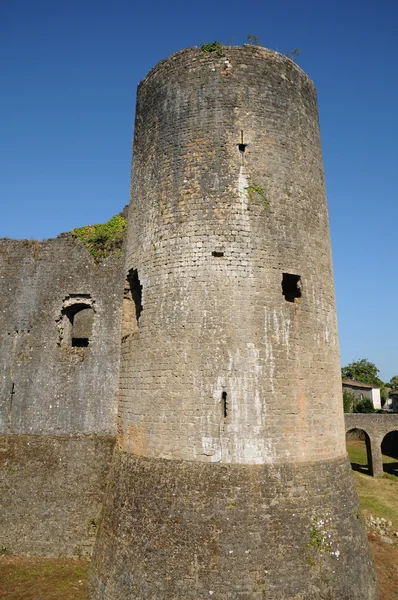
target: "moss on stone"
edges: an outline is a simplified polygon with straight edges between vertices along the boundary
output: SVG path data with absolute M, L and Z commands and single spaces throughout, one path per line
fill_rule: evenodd
M 263 204 L 264 208 L 266 211 L 269 209 L 270 205 L 269 199 L 267 197 L 262 187 L 256 184 L 253 184 L 245 188 L 246 194 L 248 199 L 250 203 L 254 202 L 255 196 L 257 195 L 260 197 Z

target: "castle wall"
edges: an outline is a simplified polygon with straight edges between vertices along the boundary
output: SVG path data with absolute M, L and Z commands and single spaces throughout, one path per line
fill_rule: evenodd
M 96 265 L 81 242 L 67 235 L 43 242 L 20 240 L 0 240 L 0 500 L 0 544 L 13 554 L 72 555 L 91 552 L 100 513 L 107 468 L 113 448 L 116 422 L 122 282 L 122 258 L 116 256 L 110 257 L 102 264 Z

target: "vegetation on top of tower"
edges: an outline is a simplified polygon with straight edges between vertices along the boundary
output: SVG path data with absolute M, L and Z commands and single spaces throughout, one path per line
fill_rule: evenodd
M 120 215 L 116 215 L 107 222 L 102 224 L 90 225 L 79 228 L 76 228 L 71 231 L 72 236 L 80 239 L 85 245 L 96 263 L 99 263 L 113 253 L 120 253 L 127 227 L 127 222 L 125 218 Z
M 246 44 L 263 47 L 262 46 L 262 44 L 259 38 L 259 36 L 251 34 L 248 34 Z
M 223 47 L 221 43 L 217 40 L 214 41 L 206 44 L 202 42 L 201 45 L 201 50 L 207 55 L 214 53 L 215 53 L 220 56 L 222 55 Z
M 297 62 L 297 59 L 301 54 L 300 48 L 295 48 L 291 51 L 287 51 L 285 52 L 285 56 L 286 56 L 292 60 L 293 62 Z

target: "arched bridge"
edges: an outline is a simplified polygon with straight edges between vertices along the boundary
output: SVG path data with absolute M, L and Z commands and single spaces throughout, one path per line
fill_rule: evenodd
M 376 414 L 354 413 L 345 414 L 345 427 L 346 433 L 351 430 L 356 429 L 363 430 L 366 434 L 365 438 L 367 451 L 369 473 L 374 476 L 379 476 L 383 475 L 383 465 L 381 445 L 385 436 L 394 431 L 398 432 L 398 413 L 388 414 Z M 398 446 L 396 450 L 398 453 Z

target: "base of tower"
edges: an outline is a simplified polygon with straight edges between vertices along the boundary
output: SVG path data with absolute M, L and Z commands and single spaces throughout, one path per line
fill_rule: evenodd
M 190 462 L 137 457 L 115 450 L 102 524 L 94 552 L 90 582 L 92 598 L 98 600 L 196 600 L 213 598 L 217 600 L 377 600 L 377 585 L 363 521 L 358 506 L 350 465 L 346 459 L 286 466 L 205 464 Z

